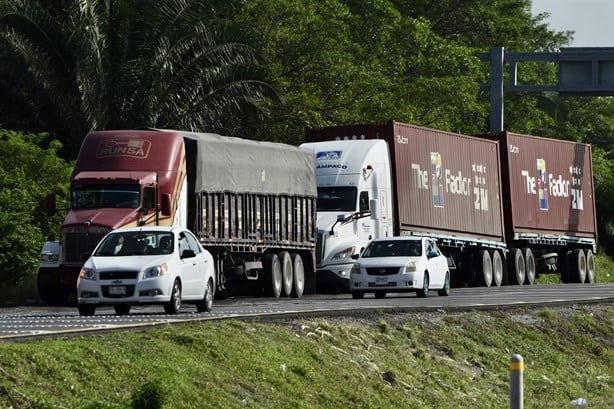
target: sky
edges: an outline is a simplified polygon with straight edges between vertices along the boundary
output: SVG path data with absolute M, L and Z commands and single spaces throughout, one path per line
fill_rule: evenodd
M 532 0 L 532 13 L 535 15 L 545 11 L 551 15 L 545 21 L 552 31 L 575 31 L 573 42 L 568 46 L 577 47 L 614 47 L 614 0 Z

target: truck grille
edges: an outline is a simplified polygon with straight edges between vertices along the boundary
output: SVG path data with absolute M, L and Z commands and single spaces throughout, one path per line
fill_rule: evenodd
M 64 230 L 62 236 L 62 245 L 63 259 L 66 264 L 82 265 L 84 261 L 81 256 L 85 253 L 92 252 L 101 239 L 111 230 L 97 227 L 95 228 L 82 225 L 82 226 L 71 227 Z

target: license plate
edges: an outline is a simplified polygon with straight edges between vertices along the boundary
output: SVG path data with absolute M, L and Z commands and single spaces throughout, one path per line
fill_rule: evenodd
M 388 278 L 386 277 L 377 277 L 375 281 L 376 284 L 380 285 L 387 284 L 388 282 Z
M 124 286 L 112 286 L 110 287 L 109 288 L 109 295 L 125 295 L 126 293 L 126 287 Z

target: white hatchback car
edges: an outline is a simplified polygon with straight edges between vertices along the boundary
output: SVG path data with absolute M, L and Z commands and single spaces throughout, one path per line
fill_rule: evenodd
M 210 253 L 203 248 L 193 234 L 187 229 L 157 226 L 121 229 L 110 232 L 102 239 L 82 268 L 77 281 L 77 301 L 80 315 L 93 315 L 98 306 L 112 305 L 118 315 L 128 314 L 132 305 L 141 304 L 161 304 L 168 314 L 177 314 L 183 302 L 195 303 L 198 312 L 211 311 L 215 289 L 214 261 Z
M 437 289 L 439 295 L 446 296 L 450 293 L 450 274 L 446 257 L 442 254 L 435 241 L 426 237 L 406 237 L 382 238 L 373 240 L 356 260 L 350 275 L 350 290 L 353 298 L 358 299 L 363 298 L 366 292 L 374 293 L 375 297 L 382 298 L 389 292 L 408 292 L 415 291 L 419 297 L 426 297 L 431 289 Z

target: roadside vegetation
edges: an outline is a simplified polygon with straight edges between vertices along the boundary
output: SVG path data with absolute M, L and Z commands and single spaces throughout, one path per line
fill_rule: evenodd
M 15 408 L 379 408 L 509 408 L 509 361 L 513 353 L 524 357 L 524 407 L 537 408 L 572 408 L 572 401 L 583 398 L 590 408 L 611 408 L 614 385 L 614 305 L 606 304 L 547 308 L 457 312 L 440 310 L 436 312 L 394 315 L 382 313 L 369 316 L 263 322 L 218 321 L 164 327 L 145 332 L 130 332 L 0 344 L 0 407 Z

